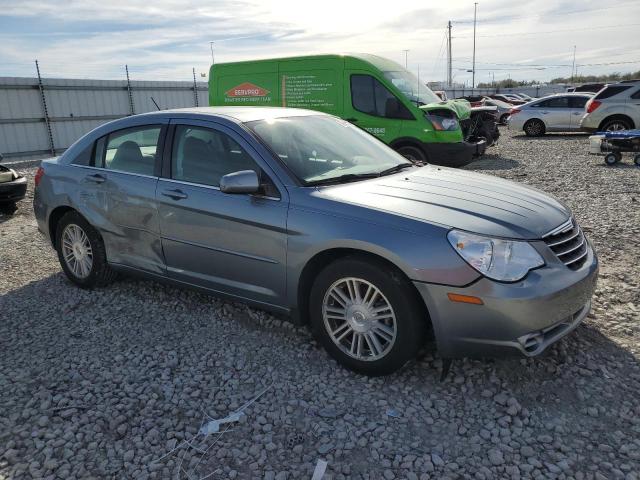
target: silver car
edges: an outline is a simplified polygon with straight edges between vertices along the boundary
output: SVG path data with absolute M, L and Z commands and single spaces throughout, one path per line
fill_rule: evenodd
M 509 122 L 509 128 L 518 131 L 524 131 L 527 136 L 538 136 L 543 135 L 547 132 L 565 132 L 580 131 L 580 120 L 585 110 L 585 106 L 592 96 L 588 93 L 567 93 L 552 95 L 515 107 L 511 111 Z
M 299 109 L 224 107 L 155 112 L 117 120 L 89 132 L 57 159 L 43 161 L 35 179 L 34 209 L 40 231 L 49 238 L 69 279 L 83 289 L 107 285 L 119 271 L 201 290 L 290 316 L 298 323 L 308 323 L 321 344 L 344 366 L 374 376 L 393 372 L 413 358 L 429 337 L 434 337 L 442 357 L 509 354 L 536 355 L 577 326 L 588 313 L 598 270 L 596 254 L 566 206 L 542 192 L 504 180 L 465 171 L 411 163 L 369 134 L 334 116 Z

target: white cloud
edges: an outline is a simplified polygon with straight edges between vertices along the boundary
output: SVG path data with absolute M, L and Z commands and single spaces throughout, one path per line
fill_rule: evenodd
M 422 78 L 433 80 L 445 78 L 443 38 L 447 20 L 454 20 L 453 49 L 456 80 L 469 80 L 470 74 L 464 71 L 471 67 L 473 3 L 469 1 L 419 2 L 414 0 L 374 1 L 329 0 L 310 2 L 287 0 L 260 1 L 162 0 L 149 1 L 99 0 L 46 1 L 40 0 L 4 0 L 0 24 L 13 28 L 0 28 L 0 57 L 5 75 L 33 75 L 32 59 L 39 58 L 45 75 L 103 78 L 121 78 L 124 64 L 128 64 L 134 78 L 189 79 L 192 66 L 200 72 L 207 71 L 210 63 L 209 41 L 215 40 L 216 62 L 329 52 L 361 51 L 375 53 L 404 63 L 403 49 L 409 49 L 409 67 L 415 71 L 419 68 Z M 600 28 L 604 26 L 640 23 L 640 2 L 622 1 L 604 3 L 600 0 L 584 0 L 578 4 L 566 1 L 538 0 L 534 9 L 521 3 L 504 0 L 487 0 L 478 4 L 477 81 L 485 81 L 493 74 L 497 78 L 549 78 L 570 74 L 571 67 L 548 67 L 543 70 L 524 70 L 528 64 L 565 65 L 572 62 L 573 45 L 577 45 L 577 64 L 640 61 L 640 38 L 637 27 Z M 579 67 L 581 73 L 640 69 L 640 64 Z

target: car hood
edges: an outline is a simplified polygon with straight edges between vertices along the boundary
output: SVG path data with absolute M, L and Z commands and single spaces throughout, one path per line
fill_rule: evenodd
M 486 235 L 522 239 L 538 239 L 563 223 L 570 217 L 571 213 L 568 207 L 541 191 L 513 182 L 487 175 L 428 165 L 398 174 L 360 182 L 322 188 L 319 194 L 329 199 L 377 210 L 418 220 Z

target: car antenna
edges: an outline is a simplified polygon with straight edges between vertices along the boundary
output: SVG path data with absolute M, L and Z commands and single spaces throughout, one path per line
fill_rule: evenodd
M 161 109 L 158 104 L 154 99 L 152 96 L 150 97 L 152 101 L 156 107 L 159 112 Z

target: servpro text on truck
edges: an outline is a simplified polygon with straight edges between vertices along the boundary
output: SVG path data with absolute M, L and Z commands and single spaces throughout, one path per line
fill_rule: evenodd
M 338 116 L 361 127 L 382 140 L 407 158 L 450 166 L 463 166 L 485 151 L 484 140 L 474 143 L 465 142 L 459 121 L 469 117 L 470 107 L 467 101 L 442 101 L 413 74 L 395 62 L 370 54 L 350 54 L 345 55 L 322 55 L 214 64 L 210 68 L 209 97 L 211 106 L 231 105 L 296 107 L 321 111 Z

